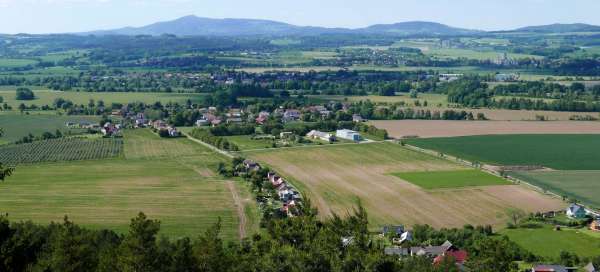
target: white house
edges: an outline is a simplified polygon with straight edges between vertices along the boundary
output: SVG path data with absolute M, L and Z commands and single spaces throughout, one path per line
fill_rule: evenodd
M 358 132 L 351 130 L 345 129 L 341 129 L 343 130 L 337 130 L 336 133 L 336 137 L 339 138 L 355 141 L 357 142 L 361 140 L 361 136 Z
M 580 205 L 576 204 L 571 204 L 566 210 L 566 215 L 570 218 L 584 218 L 587 214 L 584 207 Z

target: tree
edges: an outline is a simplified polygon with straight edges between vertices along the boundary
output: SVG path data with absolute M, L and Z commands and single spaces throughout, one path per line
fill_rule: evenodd
M 160 222 L 155 220 L 149 220 L 144 213 L 140 212 L 137 217 L 131 220 L 129 232 L 120 246 L 120 255 L 118 259 L 120 265 L 124 272 L 135 271 L 157 271 L 158 265 L 157 261 L 158 253 L 156 242 L 156 236 L 160 229 Z
M 221 226 L 221 218 L 219 218 L 217 222 L 204 233 L 204 235 L 200 236 L 198 240 L 194 245 L 194 252 L 198 262 L 198 267 L 200 271 L 212 272 L 227 271 L 231 264 L 231 260 L 228 255 L 223 246 L 223 242 L 220 236 Z
M 7 167 L 5 168 L 0 162 L 0 181 L 4 181 L 6 177 L 7 177 L 11 176 L 14 170 L 13 168 Z
M 18 88 L 16 91 L 16 99 L 19 100 L 31 100 L 35 99 L 35 95 L 34 95 L 33 91 L 27 88 Z

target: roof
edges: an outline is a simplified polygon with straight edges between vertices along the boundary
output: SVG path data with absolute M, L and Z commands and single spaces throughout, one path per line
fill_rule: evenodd
M 455 251 L 449 251 L 445 253 L 434 258 L 434 264 L 438 264 L 442 262 L 445 258 L 450 258 L 450 257 L 454 259 L 456 264 L 457 263 L 462 264 L 466 262 L 468 255 L 466 251 L 464 250 L 459 250 Z
M 568 272 L 568 270 L 566 267 L 559 265 L 538 265 L 533 268 L 533 271 L 538 272 Z
M 388 247 L 384 249 L 384 253 L 387 255 L 393 255 L 406 256 L 410 255 L 410 252 L 408 248 L 394 247 Z
M 402 225 L 391 226 L 387 225 L 382 227 L 382 232 L 384 233 L 395 232 L 396 234 L 400 234 L 404 233 L 404 226 Z
M 585 210 L 583 206 L 576 204 L 571 204 L 568 208 L 567 210 L 571 212 L 572 213 L 585 212 Z

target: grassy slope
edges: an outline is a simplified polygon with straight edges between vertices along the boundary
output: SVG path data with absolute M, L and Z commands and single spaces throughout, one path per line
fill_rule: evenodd
M 511 175 L 540 187 L 558 194 L 566 196 L 596 207 L 600 207 L 600 200 L 597 195 L 600 191 L 600 171 L 544 171 L 542 172 L 513 172 Z
M 596 238 L 582 232 L 571 230 L 554 231 L 549 225 L 539 229 L 504 229 L 501 233 L 509 237 L 513 241 L 535 254 L 547 257 L 558 257 L 561 251 L 567 251 L 586 257 L 596 256 L 600 254 L 600 238 Z
M 407 140 L 407 143 L 428 149 L 439 151 L 473 161 L 478 161 L 491 164 L 510 165 L 543 165 L 550 168 L 564 170 L 600 170 L 600 153 L 596 152 L 600 149 L 600 138 L 596 135 L 494 135 L 492 136 L 480 136 Z
M 50 221 L 60 221 L 65 214 L 78 223 L 90 227 L 114 229 L 121 232 L 126 231 L 131 218 L 141 211 L 162 221 L 162 229 L 161 233 L 170 237 L 195 236 L 214 223 L 221 217 L 223 221 L 223 233 L 226 239 L 237 238 L 238 218 L 231 194 L 223 180 L 212 172 L 211 168 L 224 158 L 186 139 L 161 139 L 145 130 L 127 131 L 125 138 L 125 158 L 94 161 L 32 165 L 17 168 L 15 174 L 6 182 L 0 185 L 0 212 L 9 214 L 11 220 L 32 220 L 39 223 L 46 223 Z M 257 210 L 253 202 L 245 202 L 246 214 L 257 216 Z M 246 187 L 238 182 L 234 182 L 244 199 L 251 199 Z M 250 219 L 249 234 L 256 229 L 257 218 Z
M 510 183 L 503 179 L 481 171 L 475 170 L 463 170 L 459 171 L 442 171 L 420 172 L 396 173 L 394 175 L 404 180 L 426 189 L 458 188 L 466 187 L 477 186 L 504 185 L 509 185 Z

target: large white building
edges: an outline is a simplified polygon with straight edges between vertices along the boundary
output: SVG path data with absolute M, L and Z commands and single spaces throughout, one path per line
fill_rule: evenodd
M 357 142 L 361 140 L 361 136 L 358 132 L 351 130 L 345 129 L 341 129 L 343 130 L 337 130 L 336 133 L 336 137 L 338 138 L 350 140 L 354 141 L 358 141 Z

